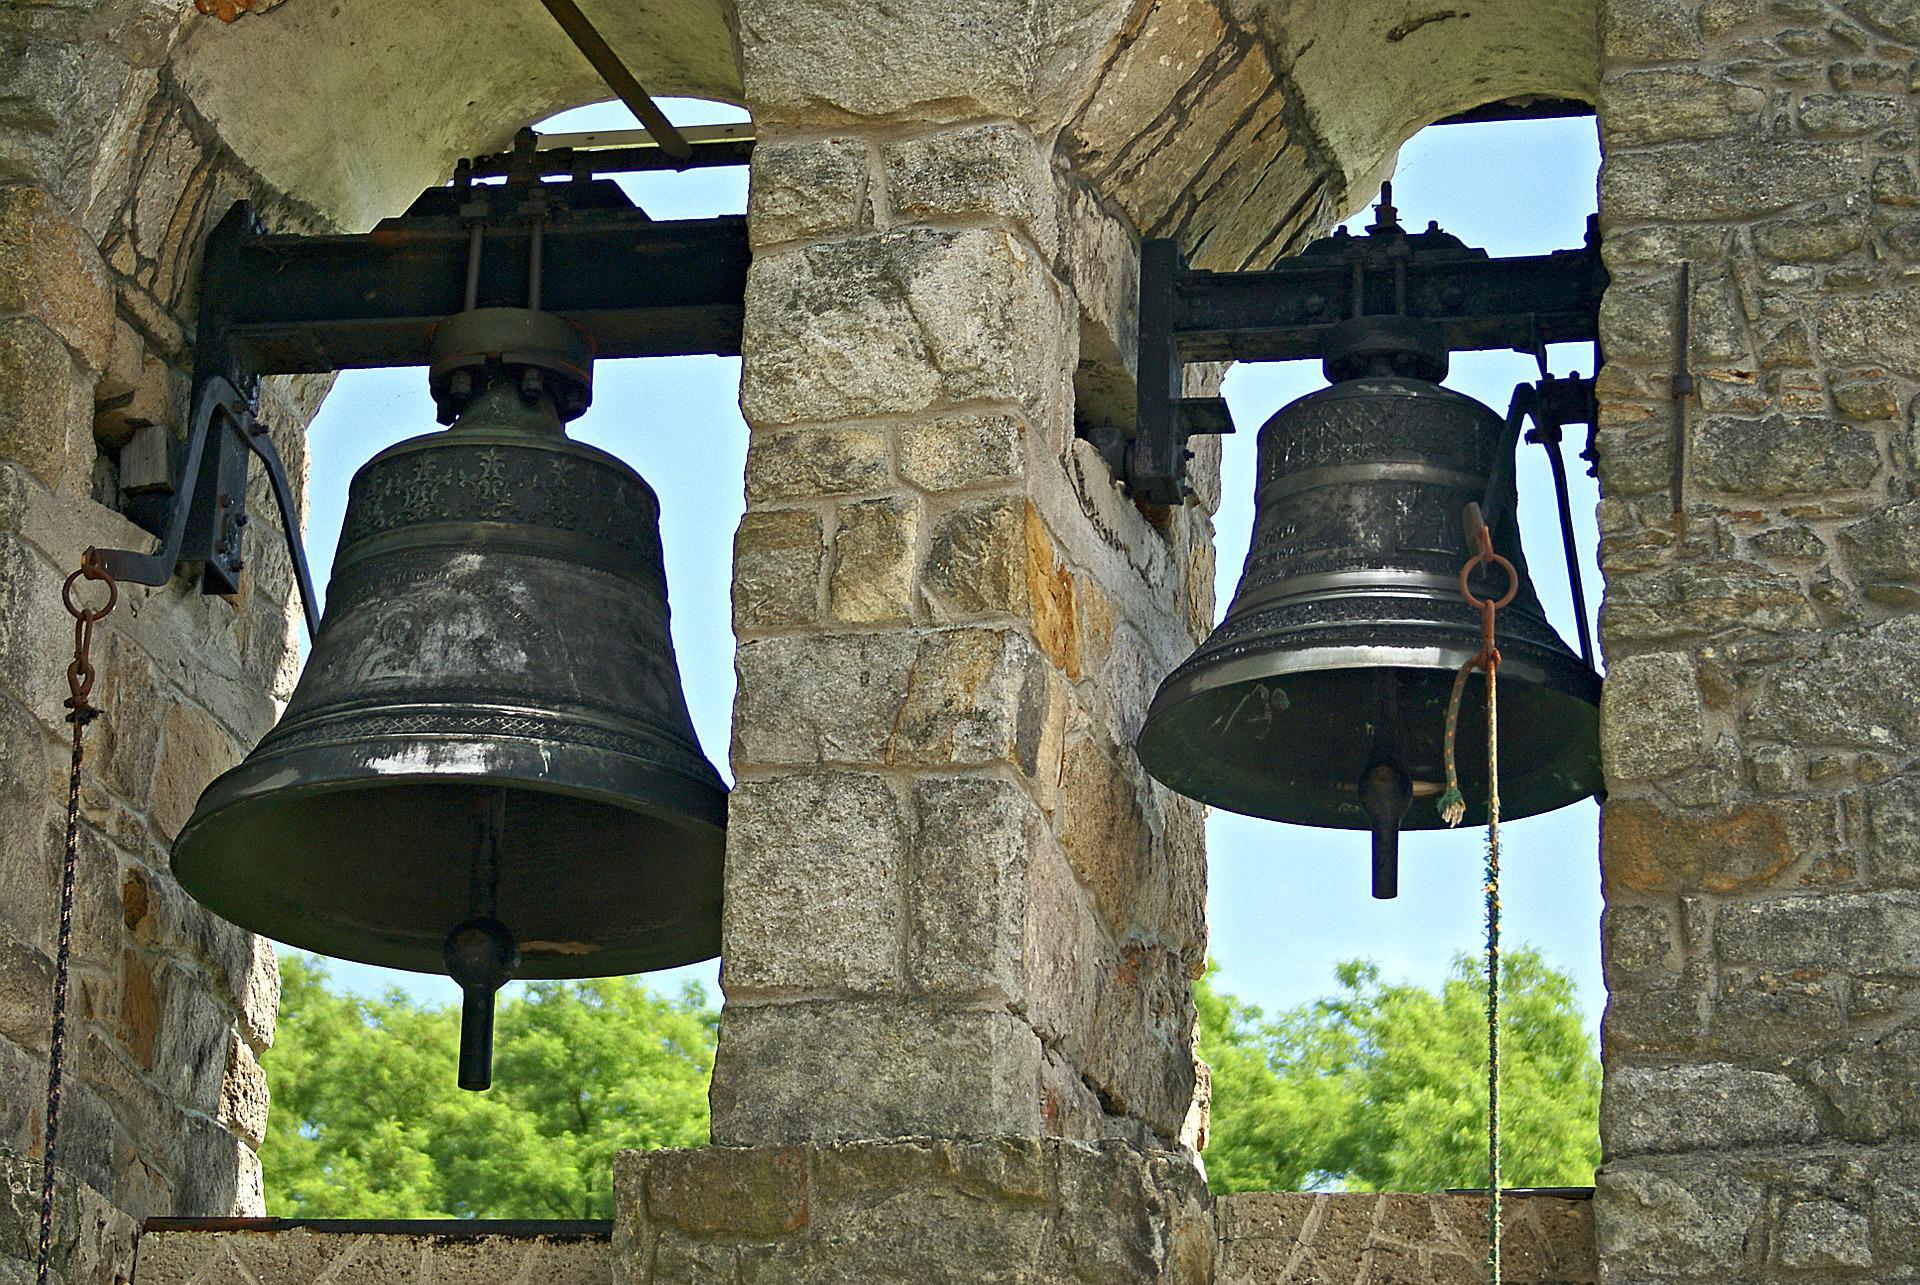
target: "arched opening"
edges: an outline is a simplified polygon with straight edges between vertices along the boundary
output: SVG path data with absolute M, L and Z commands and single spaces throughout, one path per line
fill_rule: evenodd
M 1379 902 L 1368 897 L 1365 833 L 1286 826 L 1215 809 L 1208 820 L 1211 987 L 1263 1012 L 1203 1005 L 1202 1055 L 1216 1054 L 1208 1173 L 1217 1190 L 1256 1190 L 1297 1185 L 1421 1190 L 1484 1183 L 1484 1088 L 1485 1030 L 1438 1025 L 1415 1056 L 1389 1068 L 1383 1050 L 1342 1045 L 1395 1030 L 1415 988 L 1434 997 L 1433 1016 L 1471 1001 L 1482 984 L 1484 830 L 1410 832 L 1403 837 L 1399 899 Z M 1513 1032 L 1506 1053 L 1510 1142 L 1508 1179 L 1516 1186 L 1587 1185 L 1598 1156 L 1598 1026 L 1606 996 L 1599 951 L 1598 806 L 1590 800 L 1502 826 L 1505 941 L 1510 961 L 1534 952 L 1554 977 L 1535 975 L 1530 1017 L 1553 1019 L 1555 1035 Z M 1593 120 L 1585 118 L 1432 126 L 1409 139 L 1394 161 L 1394 200 L 1411 228 L 1430 221 L 1495 256 L 1539 254 L 1580 245 L 1592 212 L 1599 157 Z M 1234 366 L 1222 387 L 1239 431 L 1223 440 L 1214 611 L 1224 613 L 1239 580 L 1253 520 L 1256 429 L 1281 406 L 1325 384 L 1317 361 Z M 1520 527 L 1534 581 L 1552 623 L 1569 644 L 1577 637 L 1552 479 L 1541 447 L 1519 446 Z M 1502 351 L 1455 353 L 1446 384 L 1503 413 L 1515 386 L 1539 378 L 1533 357 Z M 1598 487 L 1578 458 L 1584 431 L 1570 429 L 1565 447 L 1578 552 L 1592 629 L 1600 598 L 1595 522 Z M 1593 344 L 1549 348 L 1555 375 L 1594 374 Z M 1453 1093 L 1446 1109 L 1412 1109 L 1408 1094 Z M 1342 971 L 1346 961 L 1367 961 L 1378 973 Z M 1373 216 L 1365 209 L 1346 224 L 1357 234 Z M 1364 1124 L 1371 1142 L 1357 1153 L 1351 1142 Z
M 460 988 L 448 977 L 289 954 L 284 947 L 280 1042 L 261 1060 L 276 1101 L 261 1152 L 268 1212 L 291 1217 L 432 1216 L 604 1219 L 611 1212 L 611 1159 L 615 1150 L 704 1143 L 719 960 L 602 983 L 510 983 L 502 990 L 495 1091 L 479 1106 L 456 1088 L 449 1049 L 459 1021 Z M 593 406 L 568 427 L 569 436 L 606 450 L 635 467 L 659 497 L 676 658 L 700 746 L 725 777 L 734 685 L 730 585 L 733 534 L 740 520 L 747 431 L 738 409 L 739 357 L 693 356 L 603 361 L 595 365 Z M 324 586 L 341 531 L 350 477 L 381 449 L 437 427 L 424 369 L 349 370 L 339 375 L 308 429 L 307 536 L 316 585 Z M 657 221 L 744 213 L 747 170 L 740 166 L 617 176 L 628 195 Z M 538 122 L 541 134 L 633 129 L 632 113 L 611 101 L 572 109 Z M 745 121 L 743 110 L 697 99 L 666 99 L 661 106 L 679 127 Z M 482 1149 L 520 1158 L 530 1136 L 540 1138 L 556 1165 L 475 1165 L 462 1158 Z M 383 1071 L 355 1092 L 328 1081 L 362 1082 L 365 1058 L 378 1059 Z

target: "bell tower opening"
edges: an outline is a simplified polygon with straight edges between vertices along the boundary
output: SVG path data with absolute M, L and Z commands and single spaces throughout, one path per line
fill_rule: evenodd
M 1372 898 L 1365 831 L 1288 825 L 1213 808 L 1208 819 L 1211 972 L 1201 997 L 1201 1057 L 1212 1064 L 1211 1140 L 1203 1155 L 1215 1190 L 1331 1189 L 1420 1190 L 1485 1185 L 1486 1022 L 1465 1030 L 1445 1019 L 1484 1006 L 1484 812 L 1458 829 L 1434 828 L 1438 788 L 1410 781 L 1412 798 L 1392 800 L 1408 832 L 1400 836 L 1397 899 Z M 1552 1018 L 1557 1042 L 1509 1034 L 1505 1058 L 1509 1185 L 1587 1186 L 1598 1158 L 1598 1024 L 1605 996 L 1599 949 L 1598 805 L 1590 798 L 1501 824 L 1503 909 L 1512 1006 Z M 1582 245 L 1593 212 L 1599 155 L 1592 116 L 1430 125 L 1400 150 L 1390 200 L 1410 235 L 1433 223 L 1493 256 L 1541 255 Z M 1597 636 L 1596 485 L 1582 457 L 1586 428 L 1569 428 L 1560 447 L 1517 444 L 1518 530 L 1545 621 L 1576 654 L 1576 639 Z M 1241 432 L 1222 438 L 1221 503 L 1216 516 L 1218 614 L 1233 604 L 1256 523 L 1256 426 L 1310 405 L 1296 400 L 1329 387 L 1318 361 L 1235 364 L 1221 389 Z M 1442 386 L 1505 416 L 1516 385 L 1596 371 L 1593 344 L 1549 344 L 1543 362 L 1516 351 L 1453 352 Z M 1564 451 L 1574 552 L 1584 581 L 1587 622 L 1577 622 L 1547 449 Z M 1504 811 L 1521 811 L 1506 794 L 1531 764 L 1512 761 L 1503 739 Z M 1343 226 L 1357 238 L 1385 217 L 1372 200 Z M 1459 717 L 1461 741 L 1484 736 L 1483 712 Z M 1367 1045 L 1392 1033 L 1413 1046 L 1401 1052 Z M 1416 1108 L 1414 1098 L 1438 1090 L 1447 1106 Z

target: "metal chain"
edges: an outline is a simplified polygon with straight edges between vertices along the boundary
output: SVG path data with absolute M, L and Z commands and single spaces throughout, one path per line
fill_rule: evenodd
M 56 1158 L 61 1098 L 73 908 L 78 859 L 79 811 L 85 728 L 101 712 L 89 701 L 97 674 L 89 657 L 93 627 L 116 607 L 118 594 L 117 584 L 89 548 L 79 568 L 63 583 L 63 602 L 74 619 L 74 658 L 66 670 L 70 694 L 64 703 L 73 729 L 63 868 L 55 961 L 51 1035 L 49 1052 L 36 1285 L 48 1285 L 51 1264 L 56 1176 Z M 74 588 L 82 578 L 105 584 L 108 599 L 98 608 L 86 608 L 75 601 Z
M 1452 686 L 1445 731 L 1444 754 L 1447 789 L 1436 805 L 1450 827 L 1465 818 L 1465 800 L 1458 786 L 1455 745 L 1459 709 L 1467 675 L 1477 667 L 1487 675 L 1488 831 L 1484 874 L 1488 1043 L 1488 1278 L 1492 1285 L 1500 1285 L 1502 1274 L 1501 1117 L 1500 1112 L 1500 957 L 1501 935 L 1497 673 L 1501 657 L 1495 640 L 1497 611 L 1512 602 L 1520 580 L 1512 564 L 1493 550 L 1490 531 L 1482 522 L 1476 506 L 1469 506 L 1468 523 L 1475 552 L 1461 570 L 1459 581 L 1463 599 L 1481 615 L 1482 651 L 1462 665 Z M 1470 573 L 1482 566 L 1499 566 L 1508 576 L 1508 589 L 1499 599 L 1482 599 L 1470 589 Z

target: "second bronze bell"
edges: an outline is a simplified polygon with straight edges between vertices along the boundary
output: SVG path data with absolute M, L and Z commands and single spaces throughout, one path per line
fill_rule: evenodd
M 1437 827 L 1446 709 L 1455 673 L 1480 650 L 1480 618 L 1460 596 L 1459 571 L 1469 554 L 1461 517 L 1467 504 L 1485 502 L 1504 437 L 1502 420 L 1484 405 L 1438 385 L 1447 368 L 1445 348 L 1402 317 L 1365 317 L 1347 327 L 1326 367 L 1334 384 L 1284 407 L 1260 430 L 1254 530 L 1243 576 L 1220 626 L 1160 685 L 1137 743 L 1142 762 L 1163 783 L 1201 801 L 1246 815 L 1309 825 L 1372 830 L 1374 895 L 1396 895 L 1398 830 Z M 1515 598 L 1499 615 L 1501 796 L 1504 816 L 1521 817 L 1565 806 L 1599 789 L 1598 710 L 1600 679 L 1555 633 L 1525 572 L 1510 469 L 1493 501 L 1495 549 L 1518 569 Z M 1484 823 L 1487 774 L 1485 741 L 1467 732 L 1458 738 L 1458 767 L 1471 822 Z M 1484 726 L 1484 683 L 1468 683 L 1460 727 Z M 1506 589 L 1502 583 L 1479 586 L 1494 597 Z
M 453 427 L 394 445 L 355 475 L 323 622 L 285 716 L 245 761 L 209 786 L 174 846 L 173 867 L 182 884 L 207 906 L 244 927 L 305 949 L 384 966 L 452 974 L 467 992 L 460 1081 L 485 1088 L 494 989 L 508 977 L 557 978 L 631 973 L 707 959 L 718 953 L 726 788 L 696 743 L 672 648 L 657 499 L 645 482 L 615 456 L 567 438 L 562 423 L 586 407 L 591 350 L 585 336 L 556 316 L 522 309 L 483 308 L 454 316 L 435 335 L 434 392 Z

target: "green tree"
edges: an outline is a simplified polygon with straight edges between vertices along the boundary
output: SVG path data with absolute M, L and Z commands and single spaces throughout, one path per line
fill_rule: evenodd
M 282 957 L 282 999 L 275 1045 L 262 1059 L 273 1098 L 262 1156 L 270 1213 L 302 1217 L 470 1217 L 586 1218 L 611 1216 L 611 1156 L 620 1149 L 702 1145 L 708 1137 L 707 1087 L 712 1065 L 716 1016 L 699 986 L 688 986 L 678 998 L 662 997 L 632 977 L 534 983 L 502 1000 L 497 1019 L 494 1087 L 486 1093 L 464 1093 L 453 1083 L 458 1041 L 458 1006 L 421 1006 L 397 990 L 370 1000 L 331 992 L 322 962 L 288 951 Z
M 1327 1188 L 1413 1191 L 1486 1185 L 1486 1015 L 1481 961 L 1460 955 L 1438 994 L 1417 986 L 1384 983 L 1375 965 L 1355 960 L 1337 966 L 1338 993 L 1264 1019 L 1259 1010 L 1199 983 L 1200 1055 L 1214 1069 L 1211 1141 L 1204 1158 L 1215 1191 Z M 1503 1180 L 1511 1186 L 1587 1185 L 1598 1162 L 1599 1062 L 1579 1015 L 1572 980 L 1528 947 L 1506 952 L 1503 960 L 1502 1085 Z

